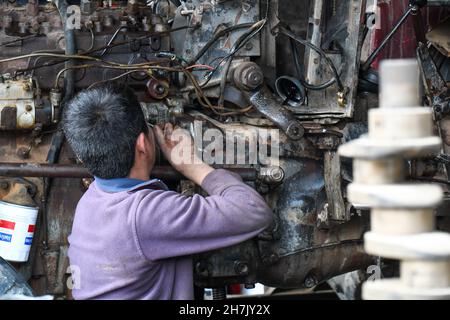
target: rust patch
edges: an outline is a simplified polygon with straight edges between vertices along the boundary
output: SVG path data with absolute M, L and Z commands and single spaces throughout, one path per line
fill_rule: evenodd
M 16 116 L 17 109 L 14 107 L 5 106 L 7 107 L 5 107 L 1 109 L 0 120 L 0 129 L 11 130 L 16 128 L 17 122 L 17 114 Z

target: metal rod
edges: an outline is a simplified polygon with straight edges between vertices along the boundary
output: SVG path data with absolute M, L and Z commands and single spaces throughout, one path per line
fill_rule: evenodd
M 409 6 L 408 10 L 403 14 L 397 23 L 389 33 L 383 40 L 379 46 L 374 50 L 362 67 L 362 71 L 367 71 L 370 67 L 373 62 L 380 52 L 381 52 L 392 37 L 404 23 L 409 16 L 413 11 L 414 10 L 421 10 L 415 6 Z
M 87 169 L 79 165 L 51 164 L 27 163 L 0 163 L 0 176 L 13 177 L 39 177 L 62 178 L 92 178 L 92 176 Z M 170 166 L 155 166 L 151 172 L 151 176 L 162 180 L 171 181 L 183 179 L 183 175 L 182 175 Z M 250 168 L 227 168 L 227 170 L 231 171 L 241 176 L 244 181 L 252 181 L 256 180 L 258 175 L 256 169 Z

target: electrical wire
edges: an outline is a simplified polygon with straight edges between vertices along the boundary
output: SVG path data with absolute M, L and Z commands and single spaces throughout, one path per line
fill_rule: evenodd
M 220 92 L 218 104 L 221 108 L 224 104 L 224 93 L 229 71 L 230 70 L 232 61 L 234 56 L 246 43 L 263 29 L 265 25 L 267 20 L 263 19 L 252 26 L 249 31 L 243 34 L 236 42 L 232 51 L 225 57 L 220 61 L 218 65 L 219 67 L 223 60 L 227 62 L 224 68 L 224 72 L 221 79 L 220 86 Z
M 310 42 L 296 35 L 284 27 L 279 25 L 279 29 L 281 33 L 301 44 L 317 52 L 325 61 L 330 68 L 334 76 L 334 79 L 338 87 L 339 91 L 344 91 L 344 87 L 342 83 L 338 72 L 334 64 L 324 51 Z
M 60 78 L 64 72 L 74 69 L 100 68 L 120 70 L 129 70 L 139 72 L 145 72 L 149 73 L 153 70 L 161 70 L 181 72 L 184 70 L 182 69 L 178 69 L 174 68 L 155 65 L 147 65 L 137 66 L 133 65 L 125 66 L 113 66 L 109 65 L 91 64 L 86 64 L 84 65 L 78 65 L 60 70 L 57 75 L 55 79 L 54 87 L 58 89 Z
M 186 68 L 174 68 L 156 65 L 170 60 L 151 61 L 142 63 L 127 65 L 121 63 L 110 61 L 106 61 L 99 58 L 86 55 L 93 52 L 120 45 L 131 42 L 129 41 L 113 44 L 110 39 L 110 44 L 102 48 L 92 49 L 94 41 L 91 42 L 91 47 L 84 54 L 75 54 L 71 55 L 46 52 L 36 52 L 19 56 L 4 59 L 0 59 L 0 63 L 8 62 L 28 58 L 37 57 L 32 68 L 28 68 L 21 71 L 34 70 L 38 68 L 57 64 L 65 62 L 71 59 L 94 62 L 99 64 L 87 64 L 71 66 L 64 68 L 58 72 L 55 81 L 55 87 L 58 87 L 60 78 L 66 71 L 71 70 L 93 68 L 100 68 L 129 70 L 117 76 L 90 84 L 89 88 L 104 82 L 113 81 L 137 72 L 147 72 L 151 77 L 151 69 L 157 69 L 175 72 L 183 72 L 190 80 L 194 87 L 195 92 L 199 102 L 202 106 L 211 110 L 218 115 L 225 116 L 249 112 L 250 108 L 246 108 L 238 111 L 220 106 L 214 106 L 208 98 L 203 92 L 197 81 L 190 71 L 197 68 L 204 68 L 210 70 L 218 69 L 211 66 L 202 64 L 191 65 Z M 237 41 L 231 53 L 222 60 L 224 61 L 233 56 L 249 40 L 262 29 L 264 23 L 260 22 L 257 23 Z M 36 66 L 37 62 L 44 58 L 50 58 L 65 59 L 49 64 Z M 180 57 L 180 59 L 174 59 L 180 64 L 186 61 Z M 132 41 L 147 38 L 151 35 L 130 40 Z M 187 28 L 185 27 L 170 30 L 171 32 Z
M 103 46 L 83 53 L 84 57 L 88 55 L 101 50 L 108 49 L 119 46 L 128 44 L 134 41 L 144 40 L 150 37 L 159 36 L 165 35 L 174 32 L 186 29 L 193 28 L 190 26 L 181 26 L 183 27 L 174 28 L 170 30 L 158 32 L 152 32 L 140 37 L 125 41 L 115 43 L 111 43 L 110 45 Z M 65 60 L 58 61 L 51 63 L 45 63 L 41 65 L 30 67 L 23 69 L 18 69 L 16 72 L 24 73 L 25 72 L 34 70 L 59 64 L 66 62 L 68 58 L 63 59 Z M 2 63 L 1 59 L 0 63 Z M 17 59 L 12 59 L 15 60 Z
M 77 54 L 73 55 L 59 54 L 44 52 L 40 53 L 32 53 L 13 57 L 0 60 L 0 63 L 3 63 L 22 59 L 30 57 L 48 57 L 63 58 L 81 60 L 85 60 L 98 62 L 103 64 L 108 65 L 119 67 L 137 67 L 146 66 L 158 63 L 161 63 L 161 61 L 153 61 L 129 65 L 116 62 L 103 60 L 95 57 L 84 55 L 79 55 Z
M 189 61 L 188 65 L 194 64 L 214 45 L 216 41 L 217 41 L 222 37 L 236 30 L 245 29 L 245 28 L 249 28 L 254 24 L 252 23 L 243 23 L 241 24 L 235 25 L 224 29 L 215 34 L 214 37 L 209 40 L 202 48 L 193 59 Z
M 190 80 L 194 87 L 198 100 L 199 104 L 204 107 L 211 110 L 214 113 L 219 116 L 223 116 L 238 115 L 245 114 L 251 110 L 254 106 L 250 106 L 244 109 L 238 110 L 229 109 L 222 106 L 214 106 L 207 97 L 202 90 L 195 77 L 187 70 L 184 69 L 182 70 Z M 230 112 L 223 112 L 228 111 Z
M 89 48 L 89 49 L 86 50 L 86 52 L 87 52 L 91 51 L 94 47 L 95 43 L 95 35 L 92 28 L 88 28 L 89 32 L 90 30 L 91 40 L 91 44 Z
M 214 70 L 214 67 L 210 66 L 211 65 L 200 64 L 196 64 L 194 65 L 193 65 L 186 67 L 186 71 L 187 70 L 193 69 L 200 68 L 206 69 L 212 71 L 210 70 Z
M 263 19 L 253 24 L 249 31 L 243 34 L 235 43 L 230 53 L 223 57 L 221 59 L 214 69 L 207 74 L 205 82 L 200 85 L 202 88 L 206 86 L 220 67 L 223 62 L 228 61 L 229 58 L 234 56 L 251 38 L 261 31 L 265 24 L 267 20 Z M 226 64 L 225 69 L 229 68 Z M 218 60 L 217 58 L 212 61 Z
M 131 70 L 112 78 L 99 81 L 93 83 L 86 89 L 90 89 L 95 86 L 102 83 L 113 81 L 117 80 L 123 77 L 133 73 L 136 72 L 141 72 L 144 70 Z M 150 74 L 149 75 L 150 77 Z
M 336 82 L 335 78 L 333 78 L 322 84 L 316 85 L 309 84 L 304 78 L 303 69 L 301 66 L 299 59 L 299 54 L 298 50 L 296 46 L 296 41 L 291 38 L 290 39 L 291 45 L 291 49 L 293 54 L 295 69 L 296 69 L 297 77 L 300 82 L 306 89 L 319 91 L 317 90 L 323 90 L 331 86 Z
M 8 41 L 0 44 L 0 46 L 7 46 L 7 45 L 22 41 L 37 37 L 37 34 L 33 35 L 31 35 L 23 37 L 13 40 Z
M 236 42 L 233 50 L 229 54 L 222 58 L 215 68 L 209 72 L 206 76 L 206 80 L 199 86 L 203 88 L 211 81 L 214 74 L 223 62 L 234 56 L 246 43 L 263 29 L 266 24 L 268 20 L 270 9 L 270 0 L 267 0 L 266 5 L 266 11 L 265 18 L 249 26 L 250 30 L 256 27 L 260 24 L 260 29 L 256 30 L 253 34 L 246 33 L 244 35 L 248 34 L 248 37 L 241 36 Z M 215 41 L 225 34 L 237 29 L 243 28 L 249 24 L 241 24 L 230 28 L 226 33 L 227 29 L 223 30 L 223 34 L 220 33 L 215 37 L 209 41 L 205 46 L 207 48 L 202 48 L 195 58 L 193 59 L 194 63 L 204 54 Z M 231 62 L 224 68 L 226 69 L 224 79 L 225 77 L 225 84 Z M 236 46 L 237 43 L 242 41 L 242 43 Z M 223 99 L 222 94 L 221 95 L 221 99 Z M 216 57 L 213 61 L 217 59 Z M 223 92 L 223 90 L 220 91 Z
M 126 29 L 128 27 L 124 26 L 120 26 L 114 33 L 111 37 L 107 44 L 107 48 L 105 48 L 99 56 L 101 57 L 105 55 L 109 49 L 108 46 L 110 46 L 117 36 L 122 29 Z

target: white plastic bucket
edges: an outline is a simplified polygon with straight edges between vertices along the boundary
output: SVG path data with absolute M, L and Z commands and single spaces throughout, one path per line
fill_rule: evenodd
M 5 260 L 17 262 L 26 262 L 28 259 L 38 213 L 38 208 L 13 204 L 2 201 L 0 201 L 0 256 Z

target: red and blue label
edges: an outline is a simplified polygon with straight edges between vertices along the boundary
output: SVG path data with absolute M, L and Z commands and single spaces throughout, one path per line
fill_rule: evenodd
M 16 225 L 16 223 L 12 221 L 4 220 L 0 219 L 0 241 L 6 242 L 10 243 L 12 240 L 12 233 L 15 229 Z M 25 239 L 24 244 L 26 245 L 30 245 L 32 244 L 33 234 L 35 229 L 35 225 L 28 225 L 28 230 L 27 228 L 28 235 Z
M 25 239 L 25 243 L 23 244 L 27 245 L 31 245 L 32 243 L 32 241 L 33 237 L 26 237 Z
M 30 246 L 31 246 L 31 242 L 33 241 L 34 225 L 35 224 L 32 224 L 28 225 L 28 233 L 32 233 L 27 236 L 29 237 L 25 237 L 25 245 Z
M 15 228 L 15 222 L 5 220 L 1 220 L 0 218 L 0 228 L 2 228 L 4 229 L 13 231 Z M 4 232 L 0 232 L 0 241 L 9 242 L 11 242 L 12 238 L 12 234 L 11 234 Z
M 26 245 L 30 245 L 32 244 L 33 234 L 35 229 L 35 225 L 29 225 L 28 228 L 28 233 L 31 233 L 31 235 L 29 235 L 29 236 L 25 238 L 25 240 L 24 244 Z

